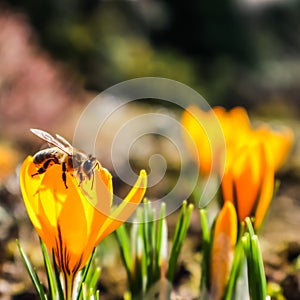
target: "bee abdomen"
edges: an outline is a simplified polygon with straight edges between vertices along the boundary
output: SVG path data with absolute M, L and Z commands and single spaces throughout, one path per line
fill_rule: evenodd
M 51 148 L 47 149 L 45 149 L 38 152 L 33 156 L 33 160 L 34 164 L 38 164 L 36 165 L 42 164 L 46 161 L 48 160 L 52 160 L 54 162 L 52 163 L 58 164 L 60 163 L 59 159 L 57 156 L 57 155 L 56 151 Z

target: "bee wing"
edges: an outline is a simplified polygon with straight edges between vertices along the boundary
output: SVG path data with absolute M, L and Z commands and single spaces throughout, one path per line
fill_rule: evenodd
M 56 133 L 56 138 L 63 142 L 63 143 L 69 147 L 73 148 L 73 146 L 63 137 L 57 134 Z
M 42 130 L 38 129 L 32 129 L 31 127 L 30 131 L 37 136 L 43 140 L 47 142 L 52 145 L 57 147 L 69 155 L 72 155 L 72 151 L 69 149 L 64 145 L 56 139 L 50 134 Z M 67 145 L 69 144 L 68 142 Z M 71 148 L 72 150 L 72 145 Z

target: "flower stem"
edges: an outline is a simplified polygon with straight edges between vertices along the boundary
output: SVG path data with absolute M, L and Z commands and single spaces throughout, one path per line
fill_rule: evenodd
M 63 274 L 64 282 L 64 288 L 65 300 L 72 300 L 73 290 L 74 285 L 74 281 L 75 277 L 74 274 L 69 275 L 67 274 Z

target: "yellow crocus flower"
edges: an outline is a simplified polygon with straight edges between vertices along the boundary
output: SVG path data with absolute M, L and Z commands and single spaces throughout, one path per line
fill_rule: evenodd
M 273 129 L 266 124 L 261 125 L 257 128 L 254 128 L 251 123 L 247 111 L 242 107 L 235 107 L 229 110 L 219 106 L 214 107 L 208 111 L 204 111 L 195 106 L 191 106 L 183 113 L 182 120 L 182 125 L 189 134 L 190 138 L 186 138 L 188 148 L 190 149 L 193 157 L 199 164 L 202 175 L 207 176 L 213 171 L 221 176 L 222 182 L 222 189 L 224 200 L 233 202 L 236 206 L 239 220 L 243 221 L 245 217 L 256 217 L 255 228 L 258 228 L 261 224 L 270 204 L 272 198 L 274 186 L 274 175 L 285 162 L 293 144 L 294 136 L 291 129 L 283 126 L 277 130 Z M 218 134 L 221 130 L 222 135 Z
M 90 180 L 85 180 L 78 187 L 78 180 L 67 171 L 67 175 L 68 189 L 61 178 L 62 170 L 60 165 L 54 165 L 48 168 L 46 173 L 31 177 L 36 171 L 36 167 L 31 156 L 28 156 L 25 160 L 21 168 L 20 175 L 20 182 L 21 190 L 26 208 L 33 225 L 40 237 L 46 245 L 49 251 L 53 251 L 57 265 L 64 276 L 66 284 L 71 284 L 78 271 L 84 267 L 98 243 L 105 237 L 115 230 L 130 217 L 142 199 L 146 189 L 147 179 L 146 171 L 142 170 L 134 186 L 128 195 L 118 207 L 114 209 L 112 207 L 113 187 L 112 189 L 112 176 L 105 168 L 100 167 L 94 171 L 94 178 Z M 70 298 L 70 286 L 68 291 L 69 295 L 66 299 Z M 95 180 L 92 185 L 91 180 Z

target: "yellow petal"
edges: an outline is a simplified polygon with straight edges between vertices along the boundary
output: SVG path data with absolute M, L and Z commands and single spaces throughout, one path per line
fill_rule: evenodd
M 223 169 L 224 161 L 225 144 L 224 137 L 221 125 L 214 111 L 213 110 L 203 111 L 195 106 L 189 106 L 182 116 L 182 124 L 186 131 L 184 135 L 188 148 L 195 160 L 199 165 L 202 175 L 208 176 L 212 170 L 217 171 Z
M 225 136 L 226 144 L 227 148 L 233 146 L 236 150 L 239 145 L 244 143 L 246 137 L 251 129 L 250 121 L 246 110 L 242 107 L 235 107 L 228 111 L 227 111 L 222 107 L 214 107 L 213 110 L 218 118 L 222 127 L 223 132 Z
M 121 204 L 111 212 L 110 216 L 106 220 L 102 226 L 98 234 L 97 242 L 99 242 L 106 236 L 115 230 L 127 220 L 139 205 L 143 198 L 146 190 L 147 184 L 147 175 L 145 170 L 141 170 L 138 178 L 135 184 Z
M 94 177 L 90 180 L 84 180 L 80 186 L 81 194 L 82 192 L 82 197 L 86 198 L 94 207 L 105 215 L 109 215 L 112 202 L 113 194 L 112 181 L 112 177 L 108 170 L 100 166 L 99 169 L 95 170 Z
M 28 156 L 23 163 L 20 172 L 20 186 L 25 205 L 30 219 L 33 225 L 41 238 L 45 241 L 48 235 L 48 231 L 52 232 L 51 226 L 48 225 L 47 222 L 43 222 L 44 218 L 44 213 L 40 203 L 40 197 L 38 192 L 45 174 L 36 175 L 32 177 L 32 174 L 36 173 L 37 169 L 35 165 L 31 156 Z M 44 231 L 44 226 L 49 226 L 49 227 L 46 233 Z M 49 240 L 49 244 L 53 244 L 53 240 Z
M 42 178 L 40 175 L 32 178 L 31 183 L 28 179 L 36 172 L 36 168 L 33 162 L 33 158 L 30 156 L 25 159 L 22 165 L 20 171 L 20 185 L 21 191 L 27 211 L 31 220 L 33 224 L 37 229 L 41 229 L 41 225 L 35 214 L 35 208 L 37 204 L 38 199 L 37 198 L 37 193 L 36 193 L 39 188 Z
M 191 154 L 195 161 L 199 164 L 201 171 L 203 175 L 207 175 L 211 172 L 212 158 L 212 153 L 211 144 L 208 138 L 207 134 L 203 125 L 204 122 L 207 122 L 208 117 L 207 113 L 194 106 L 192 106 L 185 110 L 182 116 L 182 121 L 181 121 L 187 132 L 184 136 L 189 150 Z
M 45 174 L 39 190 L 40 204 L 43 211 L 43 220 L 49 222 L 54 229 L 54 232 L 47 232 L 47 235 L 45 242 L 49 249 L 55 248 L 58 257 L 64 253 L 68 254 L 68 267 L 71 271 L 77 266 L 86 247 L 88 247 L 88 237 L 91 230 L 90 225 L 90 221 L 85 215 L 89 213 L 95 209 L 80 195 L 77 180 L 68 173 L 66 174 L 68 187 L 67 190 L 61 177 L 62 173 L 62 169 L 60 165 L 54 165 L 49 168 Z M 55 243 L 54 245 L 49 243 L 49 238 L 54 239 Z M 46 232 L 48 228 L 43 228 L 43 231 Z
M 224 202 L 227 201 L 234 203 L 235 197 L 234 193 L 234 189 L 233 176 L 232 167 L 234 163 L 232 151 L 232 149 L 228 149 L 226 153 L 226 164 L 224 174 L 222 178 L 221 185 L 223 200 Z
M 245 146 L 238 154 L 233 166 L 234 187 L 236 196 L 237 208 L 239 218 L 242 222 L 247 216 L 251 216 L 252 213 L 257 201 L 261 185 L 261 182 L 264 170 L 263 171 L 261 166 L 262 160 L 262 147 L 260 144 L 256 143 L 257 144 Z
M 282 127 L 277 130 L 272 130 L 269 126 L 263 125 L 258 128 L 255 132 L 259 139 L 264 142 L 267 150 L 267 154 L 270 158 L 274 165 L 275 173 L 283 165 L 287 158 L 291 150 L 294 140 L 294 135 L 291 129 L 287 127 Z
M 262 168 L 264 171 L 264 175 L 263 175 L 260 193 L 255 213 L 255 219 L 254 226 L 257 231 L 261 226 L 267 212 L 271 203 L 272 197 L 273 199 L 274 185 L 274 170 L 273 163 L 271 163 L 268 159 L 267 153 L 263 155 L 264 159 L 262 161 Z
M 223 207 L 217 218 L 215 227 L 214 231 L 214 235 L 211 255 L 210 292 L 210 299 L 223 299 L 225 289 L 228 282 L 232 264 L 234 249 L 236 243 L 237 235 L 237 218 L 234 206 L 231 202 L 226 202 Z
M 235 128 L 239 130 L 249 130 L 251 127 L 251 125 L 247 111 L 245 108 L 238 106 L 233 108 L 228 112 L 228 118 L 233 121 L 231 121 L 233 125 L 233 128 Z

